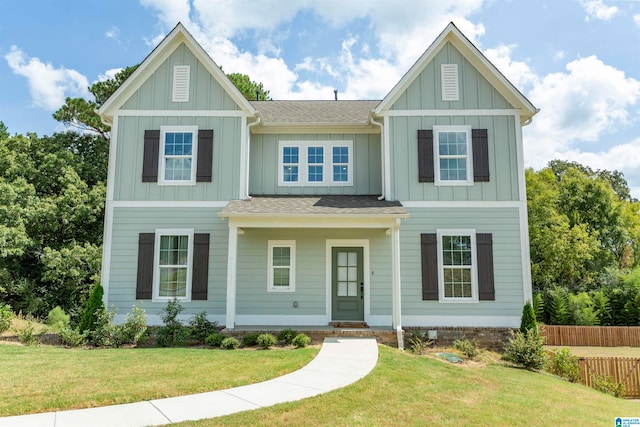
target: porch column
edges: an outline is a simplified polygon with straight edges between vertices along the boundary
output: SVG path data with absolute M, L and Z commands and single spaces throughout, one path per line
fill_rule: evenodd
M 225 327 L 229 329 L 234 329 L 235 325 L 236 303 L 236 288 L 237 266 L 237 251 L 238 227 L 229 225 L 228 248 L 227 282 L 226 318 Z
M 401 285 L 400 262 L 400 237 L 399 233 L 400 225 L 400 219 L 396 219 L 394 226 L 392 228 L 392 286 L 392 325 L 397 334 L 398 348 L 402 350 L 403 347 L 401 316 Z

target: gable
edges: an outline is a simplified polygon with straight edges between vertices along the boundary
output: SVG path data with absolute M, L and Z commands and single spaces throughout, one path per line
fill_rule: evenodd
M 425 110 L 436 109 L 440 110 L 453 109 L 515 109 L 487 80 L 451 42 L 446 42 L 429 63 L 421 71 L 403 92 L 399 93 L 397 99 L 388 109 L 393 110 Z M 443 87 L 442 80 L 443 66 L 457 65 L 457 101 L 443 101 Z

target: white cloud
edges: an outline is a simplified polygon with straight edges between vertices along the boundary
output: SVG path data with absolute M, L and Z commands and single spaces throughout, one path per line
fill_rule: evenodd
M 485 55 L 501 73 L 503 73 L 507 79 L 519 89 L 528 88 L 537 82 L 539 78 L 526 62 L 513 60 L 512 55 L 513 50 L 518 46 L 514 45 L 501 45 L 495 48 L 491 48 L 484 51 Z
M 610 21 L 614 15 L 620 10 L 615 6 L 606 6 L 602 0 L 582 0 L 581 4 L 587 14 L 586 20 L 595 19 L 606 21 Z
M 640 14 L 637 14 L 633 16 L 633 20 L 636 25 L 640 27 Z
M 117 40 L 119 40 L 118 39 L 120 32 L 119 28 L 115 26 L 112 26 L 110 29 L 105 32 L 105 37 L 110 39 Z
M 118 73 L 124 69 L 122 68 L 113 68 L 115 69 L 110 69 L 105 71 L 104 73 L 99 75 L 96 81 L 92 83 L 98 82 L 105 81 L 109 79 L 113 79 L 117 73 Z
M 15 46 L 11 46 L 9 53 L 4 57 L 13 72 L 26 78 L 29 88 L 33 104 L 49 110 L 55 110 L 63 105 L 67 96 L 87 97 L 89 93 L 87 89 L 89 85 L 87 78 L 76 71 L 62 67 L 56 68 L 49 63 L 44 63 L 38 58 L 29 58 L 22 50 Z

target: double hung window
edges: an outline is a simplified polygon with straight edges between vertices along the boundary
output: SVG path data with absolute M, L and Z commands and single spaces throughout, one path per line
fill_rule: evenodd
M 268 241 L 268 291 L 275 292 L 291 292 L 295 290 L 295 241 Z
M 434 134 L 435 168 L 436 184 L 457 184 L 470 185 L 473 183 L 471 135 L 471 128 L 467 126 L 434 126 Z
M 166 127 L 161 127 L 160 138 L 160 165 L 159 182 L 167 184 L 195 184 L 197 145 L 198 128 L 194 126 L 168 126 Z

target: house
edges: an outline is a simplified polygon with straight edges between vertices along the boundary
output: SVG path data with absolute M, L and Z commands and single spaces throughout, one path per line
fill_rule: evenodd
M 179 299 L 187 316 L 203 311 L 228 329 L 244 326 L 326 326 L 335 321 L 361 322 L 400 331 L 402 327 L 506 328 L 519 326 L 522 305 L 531 298 L 531 288 L 522 131 L 538 110 L 510 83 L 454 25 L 450 23 L 393 89 L 380 101 L 247 101 L 182 25 L 177 25 L 98 111 L 104 121 L 112 126 L 107 192 L 102 280 L 105 303 L 126 314 L 135 303 L 142 303 L 151 324 L 160 324 L 159 312 L 170 299 Z

